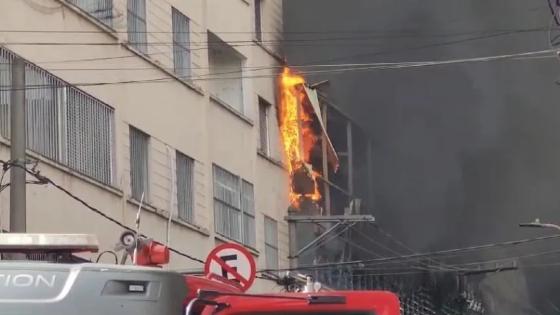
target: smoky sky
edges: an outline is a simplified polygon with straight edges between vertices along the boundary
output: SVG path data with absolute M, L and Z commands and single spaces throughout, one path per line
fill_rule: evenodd
M 326 91 L 334 102 L 354 118 L 374 141 L 373 174 L 375 204 L 373 213 L 381 226 L 418 251 L 458 247 L 542 235 L 552 231 L 520 229 L 516 224 L 539 217 L 543 221 L 560 222 L 560 86 L 556 82 L 560 77 L 560 60 L 556 58 L 532 58 L 403 69 L 395 69 L 306 76 L 312 82 L 328 79 L 331 83 Z M 550 48 L 551 11 L 546 0 L 421 0 L 284 0 L 286 42 L 284 50 L 291 65 L 445 60 L 517 53 Z M 560 267 L 519 272 L 516 279 L 506 281 L 528 282 L 534 304 L 545 314 L 552 306 L 542 306 L 553 302 L 533 293 L 553 289 L 555 285 L 542 280 L 543 275 L 560 275 Z M 500 252 L 511 256 L 557 248 L 560 243 L 550 241 Z M 560 260 L 560 256 L 552 256 L 547 261 Z

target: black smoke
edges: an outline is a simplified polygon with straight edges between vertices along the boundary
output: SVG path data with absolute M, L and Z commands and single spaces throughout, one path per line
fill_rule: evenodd
M 560 60 L 534 58 L 413 68 L 308 76 L 308 81 L 330 80 L 328 91 L 334 102 L 352 116 L 374 140 L 374 172 L 375 215 L 380 225 L 418 251 L 423 251 L 466 246 L 534 236 L 552 232 L 519 229 L 517 224 L 535 218 L 560 223 L 560 86 L 556 82 L 560 76 Z M 313 64 L 418 61 L 469 58 L 550 49 L 548 29 L 553 23 L 547 0 L 468 0 L 460 1 L 438 0 L 284 0 L 286 42 L 285 49 L 289 63 L 293 65 Z M 493 298 L 494 313 L 523 314 L 538 313 L 555 314 L 560 301 L 556 293 L 559 267 L 549 266 L 487 276 L 480 287 Z M 515 249 L 478 253 L 468 259 L 521 255 L 556 248 L 559 242 L 548 241 Z M 557 255 L 531 260 L 531 264 L 560 261 Z M 335 40 L 342 37 L 355 38 L 351 40 Z

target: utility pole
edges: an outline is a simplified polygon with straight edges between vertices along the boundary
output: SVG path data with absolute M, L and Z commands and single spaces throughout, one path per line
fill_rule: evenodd
M 10 108 L 11 118 L 10 124 L 11 128 L 10 136 L 11 144 L 11 162 L 16 165 L 11 167 L 10 175 L 10 232 L 15 233 L 22 233 L 26 232 L 26 173 L 24 168 L 26 167 L 26 119 L 25 96 L 25 63 L 23 59 L 15 57 L 12 63 L 11 94 L 11 104 Z

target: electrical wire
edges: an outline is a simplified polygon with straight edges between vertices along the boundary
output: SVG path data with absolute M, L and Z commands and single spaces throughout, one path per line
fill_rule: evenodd
M 7 161 L 0 160 L 0 164 L 5 165 L 9 165 L 13 167 L 17 167 L 21 168 L 34 177 L 39 181 L 47 183 L 60 190 L 73 199 L 77 201 L 83 205 L 88 209 L 93 212 L 99 215 L 105 219 L 113 223 L 126 230 L 135 232 L 135 229 L 131 228 L 115 219 L 109 216 L 102 211 L 92 206 L 88 203 L 82 199 L 55 182 L 51 179 L 43 175 L 38 171 L 32 171 L 27 168 L 11 162 Z M 204 263 L 204 260 L 197 258 L 176 249 L 169 247 L 170 251 L 178 255 L 189 259 L 197 262 Z
M 557 53 L 556 49 L 543 50 L 518 53 L 471 58 L 455 59 L 436 61 L 410 62 L 392 63 L 373 63 L 368 66 L 352 67 L 330 70 L 319 70 L 301 71 L 297 74 L 306 75 L 327 74 L 341 74 L 350 72 L 380 70 L 397 69 L 416 68 L 430 66 L 435 66 L 456 64 L 476 62 L 487 62 L 491 61 L 513 59 L 517 60 L 530 59 L 538 55 Z M 68 84 L 68 86 L 97 86 L 144 83 L 153 83 L 171 81 L 177 80 L 172 77 L 160 77 L 162 78 L 141 79 L 107 82 L 88 82 Z M 185 80 L 192 81 L 206 81 L 221 80 L 244 79 L 269 78 L 276 78 L 277 74 L 272 75 L 255 75 L 232 77 L 195 77 L 185 78 Z M 51 88 L 51 85 L 28 85 L 24 90 L 32 89 Z M 7 86 L 0 86 L 0 91 L 10 91 L 15 90 Z M 547 57 L 556 57 L 552 55 Z
M 502 247 L 516 246 L 524 244 L 547 240 L 558 239 L 560 238 L 560 234 L 556 234 L 552 235 L 502 242 L 479 245 L 460 248 L 455 248 L 444 250 L 407 255 L 379 258 L 358 260 L 343 262 L 328 263 L 312 265 L 306 265 L 295 268 L 286 268 L 274 270 L 261 270 L 264 271 L 281 271 L 304 270 L 312 270 L 322 268 L 345 266 L 350 266 L 354 265 L 359 266 L 363 266 L 372 263 L 383 263 L 399 261 L 420 258 L 439 256 L 451 254 L 464 253 L 475 251 L 487 250 Z
M 393 236 L 393 235 L 383 229 L 378 225 L 373 226 L 375 227 L 377 232 L 383 235 L 394 243 L 407 250 L 411 253 L 417 253 L 417 252 L 407 245 Z M 449 265 L 432 258 L 427 257 L 429 258 L 426 259 L 437 265 L 439 265 L 444 268 L 449 268 L 449 267 L 453 268 L 453 267 Z

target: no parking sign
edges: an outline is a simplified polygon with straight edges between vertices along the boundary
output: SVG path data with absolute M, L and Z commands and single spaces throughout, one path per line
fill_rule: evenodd
M 255 261 L 252 255 L 247 249 L 240 245 L 232 243 L 227 243 L 218 246 L 211 251 L 206 260 L 204 268 L 204 272 L 207 277 L 216 279 L 227 280 L 233 283 L 237 286 L 244 292 L 248 290 L 255 280 L 256 272 L 256 268 Z

